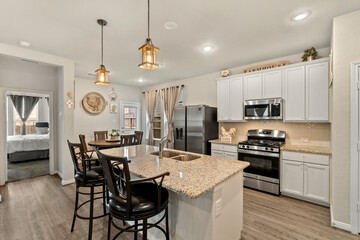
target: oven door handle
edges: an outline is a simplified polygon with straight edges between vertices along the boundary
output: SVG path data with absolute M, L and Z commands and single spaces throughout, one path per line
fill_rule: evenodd
M 238 153 L 243 153 L 251 155 L 257 155 L 264 156 L 275 157 L 279 158 L 280 156 L 280 154 L 276 153 L 264 152 L 258 151 L 248 150 L 242 149 L 238 149 Z

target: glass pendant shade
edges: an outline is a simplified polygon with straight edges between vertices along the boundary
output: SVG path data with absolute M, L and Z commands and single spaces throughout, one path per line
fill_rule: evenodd
M 100 68 L 95 71 L 97 75 L 97 79 L 95 83 L 95 84 L 104 86 L 109 85 L 108 76 L 109 71 L 107 71 L 104 65 L 100 65 Z
M 151 70 L 155 69 L 159 67 L 159 64 L 156 63 L 156 52 L 160 49 L 158 48 L 152 44 L 152 42 L 150 38 L 147 38 L 145 44 L 140 47 L 139 49 L 142 53 L 142 63 L 138 65 L 141 68 L 148 69 L 146 70 Z

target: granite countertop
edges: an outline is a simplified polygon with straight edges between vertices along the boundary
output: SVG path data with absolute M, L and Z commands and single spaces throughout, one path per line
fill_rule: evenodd
M 309 145 L 300 145 L 286 144 L 280 148 L 283 151 L 289 151 L 307 153 L 318 154 L 327 155 L 331 155 L 331 151 L 330 147 L 319 146 Z
M 225 144 L 232 145 L 236 145 L 241 141 L 238 139 L 233 139 L 230 141 L 222 141 L 219 139 L 215 139 L 213 140 L 209 140 L 209 142 L 214 143 Z
M 100 150 L 105 154 L 116 156 L 125 156 L 132 161 L 129 164 L 130 172 L 139 177 L 150 177 L 165 172 L 170 172 L 170 176 L 166 176 L 162 185 L 167 189 L 182 194 L 190 198 L 197 198 L 209 191 L 219 184 L 223 182 L 240 171 L 249 166 L 249 162 L 238 161 L 199 154 L 194 154 L 202 157 L 191 161 L 179 161 L 174 159 L 166 158 L 161 159 L 157 156 L 150 154 L 152 152 L 158 151 L 158 147 L 146 145 L 137 145 L 133 146 Z M 182 151 L 172 150 L 181 153 L 187 153 Z

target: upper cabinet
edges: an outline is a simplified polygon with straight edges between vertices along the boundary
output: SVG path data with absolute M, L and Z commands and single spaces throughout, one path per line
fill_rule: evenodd
M 282 72 L 283 71 L 279 70 L 277 71 L 273 71 L 264 73 L 263 75 L 262 94 L 262 98 L 278 98 L 282 97 Z
M 284 121 L 311 122 L 329 122 L 329 111 L 328 88 L 328 61 L 325 62 L 317 63 L 313 64 L 309 63 L 308 65 L 304 66 L 285 69 L 284 78 L 284 109 L 285 113 Z
M 272 98 L 278 98 L 282 96 L 282 70 L 274 70 L 276 71 L 271 71 L 263 73 L 256 74 L 244 76 L 244 92 L 245 100 L 257 99 Z
M 218 84 L 218 122 L 235 121 L 243 121 L 243 77 L 237 77 L 235 78 L 219 80 L 217 84 Z
M 252 75 L 244 76 L 244 90 L 245 100 L 254 99 L 261 99 L 262 97 L 262 74 L 254 74 L 256 75 Z

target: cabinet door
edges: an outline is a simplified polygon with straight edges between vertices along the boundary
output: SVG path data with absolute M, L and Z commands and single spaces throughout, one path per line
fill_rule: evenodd
M 256 75 L 252 75 L 246 76 L 244 78 L 244 90 L 245 100 L 256 99 L 261 99 L 262 97 L 262 75 L 260 74 L 254 74 Z
M 240 76 L 240 78 L 232 79 L 230 81 L 229 86 L 229 120 L 236 121 L 242 121 L 243 119 L 243 80 Z
M 306 66 L 306 120 L 309 121 L 325 121 L 325 122 L 329 121 L 329 115 L 328 108 L 329 110 L 328 95 L 328 61 L 323 63 L 315 64 Z
M 312 164 L 304 163 L 304 196 L 317 200 L 319 200 L 328 203 L 329 201 L 329 167 L 327 166 Z
M 305 67 L 297 67 L 293 68 L 285 69 L 284 74 L 285 79 L 284 80 L 284 88 L 285 86 L 284 93 L 285 97 L 284 106 L 285 116 L 284 121 L 305 121 Z
M 224 121 L 229 120 L 229 80 L 220 80 L 222 81 L 218 81 L 218 107 L 217 111 L 218 115 L 218 121 Z
M 282 192 L 285 192 L 297 195 L 303 195 L 303 163 L 301 162 L 282 160 L 282 167 L 281 188 Z
M 226 152 L 224 152 L 224 158 L 235 160 L 238 160 L 238 153 Z
M 271 72 L 267 72 L 263 74 L 263 83 L 262 87 L 263 91 L 262 97 L 265 98 L 278 98 L 282 97 L 282 71 L 273 71 Z
M 211 156 L 222 158 L 225 158 L 224 153 L 223 151 L 213 150 L 211 152 Z

